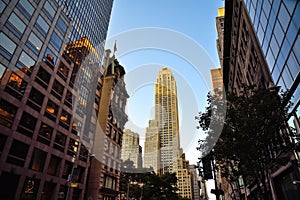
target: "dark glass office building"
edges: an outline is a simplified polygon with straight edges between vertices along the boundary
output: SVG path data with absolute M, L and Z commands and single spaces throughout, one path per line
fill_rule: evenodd
M 90 128 L 92 116 L 88 114 L 93 107 L 89 102 L 95 100 L 91 94 L 94 88 L 88 88 L 89 84 L 99 81 L 94 77 L 102 74 L 101 60 L 112 6 L 112 0 L 100 1 L 87 1 L 83 0 L 73 1 L 39 0 L 0 0 L 0 124 L 0 199 L 84 199 L 89 165 L 89 150 L 93 144 L 93 135 L 89 134 L 94 128 Z M 85 130 L 90 130 L 87 134 Z
M 299 122 L 300 110 L 299 106 L 300 102 L 300 88 L 299 84 L 300 78 L 300 34 L 299 30 L 300 24 L 300 2 L 296 0 L 244 0 L 249 14 L 261 45 L 271 72 L 275 84 L 281 87 L 284 91 L 289 90 L 291 99 L 294 104 L 290 110 L 292 116 L 289 122 L 291 126 L 299 127 Z

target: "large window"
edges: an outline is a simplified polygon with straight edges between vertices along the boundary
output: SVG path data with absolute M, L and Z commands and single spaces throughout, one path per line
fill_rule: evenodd
M 53 32 L 50 40 L 50 44 L 57 50 L 58 53 L 62 45 L 62 39 L 56 34 L 58 33 Z
M 5 90 L 6 91 L 13 96 L 21 100 L 22 97 L 25 92 L 26 86 L 27 86 L 27 82 L 22 78 L 18 75 L 12 72 L 7 83 Z
M 47 174 L 55 176 L 56 175 L 58 175 L 60 165 L 61 159 L 58 157 L 52 155 L 50 161 L 47 171 Z
M 10 128 L 12 125 L 14 119 L 17 112 L 17 107 L 2 99 L 0 99 L 0 124 L 2 125 Z
M 28 102 L 27 100 L 27 105 L 31 106 L 34 109 L 39 112 L 41 109 L 41 105 L 43 104 L 44 96 L 43 94 L 33 87 L 32 87 L 29 97 Z
M 32 31 L 26 43 L 26 44 L 32 51 L 33 52 L 37 55 L 38 55 L 40 50 L 42 46 L 42 42 Z
M 54 9 L 47 0 L 44 5 L 43 11 L 44 13 L 50 21 L 52 21 L 55 14 L 55 10 Z
M 17 7 L 22 14 L 23 14 L 29 21 L 34 11 L 34 7 L 27 1 L 29 0 L 19 0 L 19 4 L 18 2 Z
M 14 140 L 12 144 L 7 158 L 7 162 L 19 166 L 23 167 L 24 165 L 28 150 L 29 146 L 28 145 L 17 140 Z
M 36 171 L 41 171 L 42 173 L 44 166 L 44 164 L 46 159 L 47 153 L 39 149 L 35 148 L 34 149 L 33 154 L 31 160 L 29 168 Z
M 40 67 L 36 77 L 35 81 L 40 84 L 43 88 L 47 89 L 51 76 L 44 68 Z
M 63 134 L 59 132 L 56 133 L 54 148 L 60 151 L 64 152 L 64 148 L 66 143 L 66 136 Z
M 59 106 L 49 99 L 47 103 L 45 115 L 47 117 L 53 121 L 55 122 L 56 120 L 56 116 L 58 112 Z
M 71 138 L 70 138 L 68 146 L 68 150 L 67 154 L 71 156 L 75 157 L 78 150 L 78 146 L 80 144 L 75 140 Z
M 51 94 L 53 94 L 57 99 L 61 100 L 61 96 L 62 96 L 64 90 L 64 86 L 63 85 L 58 82 L 60 81 L 55 80 L 53 84 Z
M 53 129 L 53 128 L 48 125 L 44 123 L 42 123 L 39 130 L 38 141 L 47 145 L 49 145 L 52 137 Z
M 0 51 L 1 55 L 5 57 L 6 59 L 10 60 L 16 48 L 16 44 L 8 37 L 2 32 L 0 34 Z
M 26 27 L 25 23 L 14 13 L 13 12 L 7 21 L 6 25 L 5 25 L 16 37 L 20 39 Z
M 27 112 L 23 112 L 23 114 L 19 123 L 19 125 L 17 129 L 18 132 L 25 135 L 29 137 L 32 137 L 34 129 L 35 129 L 35 124 L 36 126 L 37 119 L 28 113 Z
M 37 194 L 39 187 L 40 181 L 36 179 L 30 177 L 26 177 L 23 188 L 22 193 L 20 200 L 30 200 L 37 199 Z
M 0 63 L 0 82 L 6 70 L 6 67 Z
M 67 28 L 67 24 L 63 21 L 61 17 L 60 16 L 57 22 L 57 28 L 62 35 L 64 36 L 66 32 Z
M 49 26 L 47 22 L 46 22 L 42 16 L 39 16 L 36 22 L 35 27 L 41 34 L 41 35 L 45 37 L 47 32 L 48 32 L 49 28 Z
M 0 14 L 1 12 L 1 15 L 4 10 L 6 6 L 6 4 L 1 0 L 0 1 Z
M 20 56 L 19 59 L 19 60 L 16 65 L 19 69 L 28 75 L 30 75 L 33 68 L 35 64 L 35 62 L 28 54 L 23 51 Z

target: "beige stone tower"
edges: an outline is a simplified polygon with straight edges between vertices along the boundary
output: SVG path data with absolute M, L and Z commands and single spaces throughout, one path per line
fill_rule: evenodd
M 160 167 L 161 173 L 173 172 L 173 159 L 179 157 L 180 151 L 179 130 L 178 113 L 177 90 L 176 83 L 174 78 L 171 72 L 168 68 L 164 67 L 159 71 L 156 81 L 155 86 L 155 118 L 158 122 L 159 129 L 160 151 Z

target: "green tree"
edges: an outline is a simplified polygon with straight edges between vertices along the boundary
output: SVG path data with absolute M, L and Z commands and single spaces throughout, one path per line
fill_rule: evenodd
M 207 136 L 202 145 L 198 149 L 207 153 L 211 151 L 212 146 L 218 136 L 219 127 L 223 127 L 222 132 L 214 148 L 214 156 L 217 162 L 221 167 L 222 175 L 230 181 L 237 181 L 240 176 L 244 177 L 244 182 L 249 183 L 255 183 L 258 185 L 262 184 L 261 197 L 265 199 L 270 199 L 267 194 L 267 188 L 270 188 L 266 181 L 270 167 L 280 164 L 286 164 L 289 160 L 289 153 L 297 149 L 297 145 L 291 140 L 291 131 L 287 124 L 289 103 L 286 104 L 286 93 L 278 95 L 278 91 L 273 91 L 263 88 L 255 88 L 255 86 L 244 86 L 242 91 L 239 95 L 229 94 L 226 96 L 227 100 L 208 94 L 208 106 L 204 112 L 199 114 L 196 118 L 199 123 L 199 127 L 206 131 Z M 219 110 L 223 110 L 225 105 L 227 107 L 226 114 L 225 118 Z
M 127 160 L 121 163 L 120 187 L 120 191 L 127 193 L 129 186 L 129 198 L 134 199 L 140 199 L 141 195 L 143 200 L 162 200 L 166 199 L 171 200 L 179 200 L 180 198 L 176 192 L 178 190 L 177 185 L 177 178 L 175 173 L 167 173 L 162 175 L 158 175 L 154 173 L 153 169 L 144 168 L 138 169 L 135 168 L 131 160 Z

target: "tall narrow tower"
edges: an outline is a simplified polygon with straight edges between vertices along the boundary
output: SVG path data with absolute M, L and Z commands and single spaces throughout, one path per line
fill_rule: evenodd
M 176 83 L 171 71 L 165 67 L 160 70 L 156 80 L 155 87 L 155 118 L 158 122 L 159 131 L 160 149 L 160 165 L 161 173 L 173 172 L 173 161 L 179 157 L 180 150 L 179 131 L 178 113 L 177 96 L 177 92 Z

